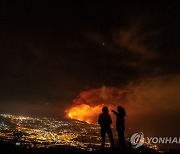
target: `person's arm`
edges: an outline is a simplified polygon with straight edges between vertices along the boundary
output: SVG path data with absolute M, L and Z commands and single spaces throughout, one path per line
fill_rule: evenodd
M 114 115 L 118 116 L 118 112 L 117 112 L 113 110 L 111 111 L 115 114 Z

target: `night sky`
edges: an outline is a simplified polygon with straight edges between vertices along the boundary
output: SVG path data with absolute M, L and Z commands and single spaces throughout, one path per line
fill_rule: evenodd
M 180 4 L 176 1 L 165 0 L 123 1 L 116 3 L 106 1 L 99 3 L 90 1 L 72 2 L 67 2 L 47 0 L 32 0 L 16 1 L 0 0 L 0 92 L 0 111 L 8 113 L 35 114 L 39 113 L 50 115 L 63 116 L 66 108 L 72 105 L 75 98 L 80 97 L 83 91 L 91 92 L 106 87 L 107 93 L 109 88 L 114 88 L 118 91 L 125 91 L 126 99 L 125 106 L 132 111 L 134 110 L 141 117 L 148 117 L 143 121 L 150 121 L 148 126 L 157 125 L 161 120 L 162 124 L 161 127 L 165 127 L 168 132 L 173 131 L 174 135 L 179 135 L 180 126 L 177 126 L 179 119 L 180 98 L 179 94 L 180 88 L 180 25 Z M 131 112 L 134 118 L 136 113 Z M 92 102 L 98 105 L 98 101 Z M 133 124 L 138 121 L 136 117 L 135 120 Z M 150 130 L 157 131 L 155 128 Z

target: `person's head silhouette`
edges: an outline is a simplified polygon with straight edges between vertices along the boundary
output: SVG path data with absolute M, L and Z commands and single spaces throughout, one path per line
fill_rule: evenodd
M 106 106 L 102 108 L 102 112 L 104 113 L 108 113 L 109 111 L 107 107 Z
M 122 106 L 118 106 L 117 109 L 117 110 L 121 115 L 126 116 L 126 114 L 125 110 Z

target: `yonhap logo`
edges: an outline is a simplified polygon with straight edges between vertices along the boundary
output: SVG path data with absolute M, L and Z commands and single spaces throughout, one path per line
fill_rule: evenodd
M 130 141 L 132 145 L 133 148 L 137 148 L 143 145 L 144 143 L 144 136 L 143 132 L 138 132 L 140 133 L 136 133 L 131 136 Z
M 140 133 L 136 133 L 131 136 L 130 141 L 132 145 L 132 147 L 136 149 L 137 148 L 143 145 L 144 143 L 145 145 L 145 146 L 149 144 L 149 145 L 156 144 L 180 144 L 180 137 L 146 137 L 145 139 L 143 132 L 138 132 Z

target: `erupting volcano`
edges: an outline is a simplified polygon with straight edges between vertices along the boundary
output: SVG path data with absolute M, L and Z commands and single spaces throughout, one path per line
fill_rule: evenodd
M 105 105 L 106 106 L 109 108 L 109 112 L 111 115 L 111 110 L 116 108 L 118 104 L 123 101 L 127 92 L 114 87 L 109 88 L 107 87 L 102 87 L 100 88 L 87 90 L 81 92 L 78 98 L 73 100 L 73 106 L 69 108 L 66 112 L 68 117 L 72 119 L 76 119 L 82 121 L 84 121 L 88 123 L 97 123 L 97 120 L 99 115 L 102 111 L 102 109 Z
M 94 115 L 99 115 L 97 114 L 101 112 L 101 109 L 103 105 L 99 105 L 92 107 L 86 104 L 80 104 L 82 105 L 78 105 L 71 108 L 68 112 L 68 116 L 73 119 L 76 119 L 82 121 L 86 121 L 88 123 L 92 123 L 94 118 Z
M 85 104 L 80 104 L 82 105 L 78 105 L 74 106 L 68 110 L 67 115 L 68 113 L 68 117 L 70 117 L 72 119 L 76 119 L 82 121 L 84 121 L 88 123 L 96 123 L 97 121 L 97 119 L 98 115 L 103 111 L 101 111 L 103 106 L 105 106 L 104 104 L 93 106 L 92 106 Z M 112 106 L 108 106 L 110 110 L 112 107 Z

